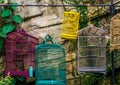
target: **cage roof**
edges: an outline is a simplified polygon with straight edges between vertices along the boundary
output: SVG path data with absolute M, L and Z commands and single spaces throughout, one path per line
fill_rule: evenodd
M 25 37 L 32 38 L 31 40 L 30 38 L 30 42 L 35 43 L 38 43 L 38 39 L 35 37 L 34 37 L 31 35 L 27 33 L 22 29 L 18 29 L 18 30 L 7 35 L 7 39 L 10 39 L 16 41 L 21 39 L 21 40 L 25 38 Z M 36 41 L 37 39 L 37 42 Z
M 82 36 L 104 36 L 105 35 L 105 31 L 101 28 L 93 26 L 89 26 L 84 28 L 80 30 L 79 31 L 79 35 Z
M 120 13 L 117 13 L 116 15 L 111 18 L 111 20 L 118 19 L 120 20 Z

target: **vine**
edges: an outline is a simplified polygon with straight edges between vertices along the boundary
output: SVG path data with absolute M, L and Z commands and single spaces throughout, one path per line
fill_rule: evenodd
M 0 44 L 0 52 L 1 54 L 5 52 L 3 52 L 4 48 L 4 42 L 7 34 L 8 34 L 13 31 L 17 30 L 18 26 L 22 23 L 22 17 L 20 15 L 16 14 L 15 13 L 16 9 L 17 11 L 17 6 L 2 6 L 0 12 L 0 41 L 1 39 Z M 8 1 L 6 4 L 10 4 L 17 5 L 17 3 L 16 2 L 12 2 L 9 0 Z M 0 0 L 0 3 L 3 4 L 4 4 L 4 0 Z
M 0 85 L 15 85 L 14 80 L 14 78 L 13 78 L 8 74 L 6 77 L 1 79 L 0 81 Z

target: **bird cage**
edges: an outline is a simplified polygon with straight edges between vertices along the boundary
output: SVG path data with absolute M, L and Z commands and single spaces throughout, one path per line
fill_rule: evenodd
M 7 35 L 6 40 L 6 61 L 5 74 L 6 76 L 9 72 L 11 76 L 20 76 L 29 77 L 29 69 L 31 66 L 34 70 L 34 49 L 35 47 L 38 43 L 38 39 L 26 33 L 23 29 L 20 29 L 15 32 L 13 32 Z
M 110 29 L 110 49 L 111 51 L 116 49 L 120 49 L 120 14 L 116 14 L 111 20 Z
M 81 73 L 88 72 L 92 72 L 105 73 L 106 71 L 106 46 L 105 41 L 104 30 L 102 28 L 98 28 L 93 26 L 89 26 L 89 27 L 84 28 L 80 30 L 79 30 L 77 45 L 78 46 L 77 49 L 77 69 L 79 74 Z
M 61 38 L 68 39 L 77 39 L 77 35 L 78 31 L 79 23 L 80 14 L 76 12 L 64 12 L 64 14 L 62 24 L 61 34 Z
M 66 85 L 66 71 L 65 56 L 65 52 L 64 48 L 60 45 L 55 43 L 53 40 L 53 39 L 50 35 L 46 35 L 44 42 L 44 43 L 41 44 L 36 46 L 35 51 L 35 73 L 36 81 L 36 85 Z

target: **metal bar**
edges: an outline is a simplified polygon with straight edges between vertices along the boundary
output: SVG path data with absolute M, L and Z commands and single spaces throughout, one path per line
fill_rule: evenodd
M 114 1 L 112 0 L 111 3 L 112 4 L 0 4 L 0 6 L 42 6 L 55 7 L 61 7 L 65 6 L 68 7 L 75 7 L 88 6 L 98 7 L 99 6 L 109 6 L 117 4 L 112 2 Z M 120 6 L 116 6 L 116 7 L 120 7 Z
M 115 6 L 113 0 L 111 0 L 110 12 L 111 15 L 114 15 L 115 13 Z
M 114 69 L 114 51 L 112 51 L 111 54 L 112 67 L 112 85 L 114 85 L 115 80 Z
M 65 4 L 67 5 L 61 4 L 17 4 L 19 5 L 13 4 L 0 4 L 0 6 L 42 6 L 55 7 L 61 7 L 65 6 L 70 7 L 74 7 L 75 5 L 75 7 L 88 6 L 94 6 L 92 7 L 101 6 L 111 6 L 111 4 Z

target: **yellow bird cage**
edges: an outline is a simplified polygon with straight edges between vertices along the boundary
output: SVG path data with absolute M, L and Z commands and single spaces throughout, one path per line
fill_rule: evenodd
M 64 12 L 62 24 L 61 34 L 61 38 L 66 39 L 77 39 L 78 30 L 79 24 L 80 14 L 76 12 L 72 12 L 74 11 L 70 12 L 72 11 L 68 12 Z
M 110 25 L 110 51 L 112 51 L 116 49 L 120 49 L 120 14 L 117 14 L 114 16 L 113 17 L 111 20 Z

